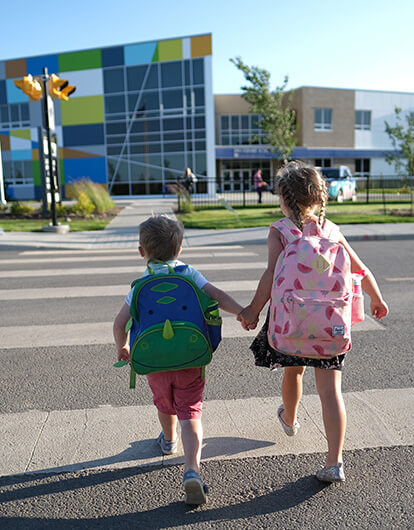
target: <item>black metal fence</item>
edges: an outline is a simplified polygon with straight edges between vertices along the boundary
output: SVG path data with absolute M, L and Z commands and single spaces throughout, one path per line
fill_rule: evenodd
M 251 182 L 240 181 L 233 183 L 224 182 L 219 178 L 215 181 L 199 178 L 190 197 L 194 207 L 227 207 L 231 206 L 246 207 L 251 207 L 259 204 L 259 194 L 255 191 Z M 400 203 L 413 204 L 414 184 L 414 177 L 386 176 L 370 176 L 356 178 L 356 192 L 352 200 L 359 203 L 381 202 L 385 204 Z M 279 205 L 279 195 L 274 194 L 270 182 L 261 195 L 261 205 L 266 206 Z M 178 193 L 178 199 L 180 210 L 186 199 L 186 193 Z M 180 192 L 179 188 L 173 185 L 169 189 L 174 193 Z M 346 196 L 339 198 L 339 202 L 346 200 Z M 182 192 L 186 191 L 181 187 Z

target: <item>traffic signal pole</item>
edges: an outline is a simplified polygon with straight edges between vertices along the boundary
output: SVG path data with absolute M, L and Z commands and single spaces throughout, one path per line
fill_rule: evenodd
M 55 194 L 59 189 L 53 165 L 52 143 L 51 139 L 49 117 L 49 104 L 48 81 L 49 77 L 47 68 L 43 68 L 43 77 L 42 77 L 44 97 L 43 98 L 43 104 L 44 120 L 48 151 L 48 157 L 50 181 L 51 197 L 52 226 L 57 226 L 56 198 Z

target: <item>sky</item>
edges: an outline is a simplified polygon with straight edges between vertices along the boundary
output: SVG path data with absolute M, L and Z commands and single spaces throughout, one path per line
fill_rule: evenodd
M 38 55 L 205 33 L 213 33 L 213 91 L 217 94 L 242 92 L 243 76 L 228 60 L 239 55 L 247 64 L 259 66 L 270 72 L 272 87 L 281 85 L 286 74 L 289 78 L 288 89 L 303 86 L 315 86 L 410 92 L 414 92 L 414 32 L 413 28 L 414 4 L 413 0 L 237 0 L 70 0 L 66 2 L 45 2 L 1 0 L 0 60 Z

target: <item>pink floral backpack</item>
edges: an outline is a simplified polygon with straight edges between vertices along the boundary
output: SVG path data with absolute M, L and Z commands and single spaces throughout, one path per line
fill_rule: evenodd
M 284 247 L 277 260 L 271 294 L 268 339 L 270 345 L 283 353 L 302 357 L 321 358 L 328 358 L 342 354 L 351 349 L 352 302 L 353 296 L 353 279 L 349 254 L 338 241 L 339 227 L 325 218 L 322 228 L 315 222 L 308 223 L 301 232 L 289 218 L 283 218 L 271 225 L 271 229 L 279 229 Z

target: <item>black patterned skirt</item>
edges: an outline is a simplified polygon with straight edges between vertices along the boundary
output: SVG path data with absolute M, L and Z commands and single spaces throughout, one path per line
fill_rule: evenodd
M 345 353 L 328 359 L 317 359 L 300 357 L 292 355 L 287 355 L 272 348 L 269 344 L 267 336 L 269 321 L 269 312 L 268 310 L 266 321 L 258 334 L 252 343 L 250 347 L 254 355 L 256 365 L 269 368 L 272 370 L 282 367 L 297 366 L 306 366 L 324 369 L 342 370 L 344 365 Z

